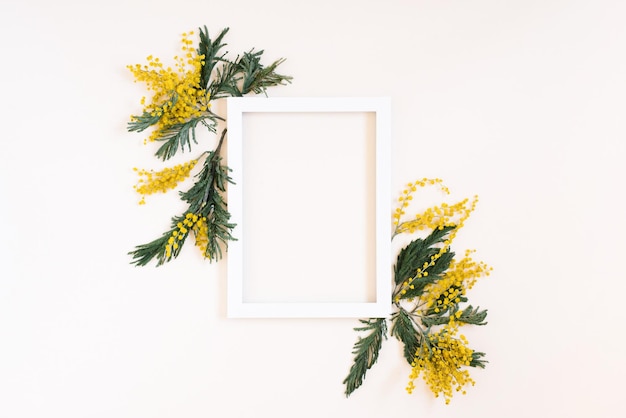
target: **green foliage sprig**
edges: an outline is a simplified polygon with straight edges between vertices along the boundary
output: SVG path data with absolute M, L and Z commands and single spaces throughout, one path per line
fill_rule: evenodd
M 191 32 L 182 35 L 182 55 L 175 57 L 176 68 L 165 67 L 159 59 L 149 56 L 145 65 L 128 66 L 137 81 L 146 83 L 148 88 L 153 94 L 150 100 L 142 99 L 144 110 L 140 115 L 131 117 L 128 127 L 128 132 L 142 132 L 153 129 L 146 142 L 156 142 L 160 144 L 155 154 L 161 161 L 169 160 L 180 152 L 190 152 L 197 145 L 196 130 L 202 128 L 213 134 L 217 133 L 219 124 L 226 120 L 212 111 L 212 102 L 227 97 L 239 97 L 248 94 L 265 94 L 269 87 L 291 83 L 291 77 L 277 73 L 277 67 L 285 61 L 281 58 L 267 65 L 262 64 L 263 51 L 250 50 L 232 59 L 227 58 L 228 53 L 223 50 L 226 45 L 223 40 L 229 29 L 225 28 L 212 40 L 206 27 L 199 29 L 199 40 L 197 48 L 192 47 Z M 223 163 L 220 153 L 227 131 L 224 127 L 215 148 L 202 151 L 198 157 L 187 162 L 157 172 L 137 169 L 141 178 L 135 189 L 142 195 L 141 204 L 145 203 L 146 196 L 176 188 L 180 182 L 189 177 L 195 165 L 202 161 L 202 170 L 195 175 L 195 183 L 186 191 L 179 193 L 180 198 L 189 206 L 183 214 L 172 217 L 171 228 L 160 237 L 146 244 L 140 245 L 130 252 L 133 265 L 144 266 L 156 259 L 157 267 L 177 257 L 190 234 L 203 255 L 210 260 L 220 260 L 229 242 L 235 239 L 232 233 L 235 225 L 229 222 L 230 216 L 225 198 L 226 185 L 232 182 L 229 173 L 230 169 Z
M 394 238 L 400 234 L 417 234 L 430 231 L 426 237 L 414 239 L 399 251 L 394 268 L 394 290 L 392 296 L 393 313 L 390 318 L 374 318 L 360 321 L 366 325 L 354 329 L 359 332 L 369 332 L 368 336 L 358 338 L 353 350 L 354 358 L 349 374 L 344 380 L 346 397 L 350 395 L 363 384 L 367 372 L 377 361 L 383 340 L 386 339 L 387 320 L 390 324 L 390 335 L 398 340 L 403 346 L 403 356 L 411 369 L 406 390 L 411 394 L 415 387 L 414 382 L 421 373 L 426 383 L 436 396 L 442 395 L 448 404 L 455 391 L 464 391 L 463 386 L 474 384 L 466 367 L 485 367 L 484 353 L 469 348 L 467 340 L 463 335 L 458 335 L 459 328 L 468 325 L 485 325 L 487 311 L 467 304 L 468 300 L 466 293 L 473 285 L 477 278 L 488 275 L 491 269 L 483 263 L 474 261 L 468 252 L 459 260 L 449 246 L 456 234 L 475 207 L 476 199 L 471 203 L 466 199 L 454 205 L 443 204 L 429 209 L 410 220 L 402 222 L 404 212 L 417 188 L 429 185 L 439 185 L 445 192 L 449 193 L 439 179 L 423 179 L 414 183 L 410 183 L 400 199 L 400 206 L 394 214 Z
M 370 333 L 363 338 L 359 337 L 358 341 L 355 343 L 353 352 L 355 359 L 348 376 L 344 381 L 347 387 L 345 392 L 350 393 L 357 389 L 362 384 L 367 372 L 376 362 L 382 345 L 383 339 L 386 339 L 387 327 L 385 318 L 374 318 L 367 320 L 359 320 L 365 326 L 354 328 L 355 330 L 364 332 L 369 331 Z

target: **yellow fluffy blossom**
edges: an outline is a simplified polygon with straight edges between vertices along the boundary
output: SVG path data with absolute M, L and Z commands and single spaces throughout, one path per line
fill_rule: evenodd
M 469 348 L 467 339 L 462 335 L 458 338 L 455 337 L 457 331 L 457 327 L 446 327 L 437 333 L 431 334 L 416 352 L 406 391 L 411 394 L 415 387 L 414 381 L 421 375 L 424 380 L 436 397 L 443 395 L 447 405 L 450 401 L 454 392 L 461 392 L 465 394 L 464 386 L 476 383 L 471 378 L 468 370 L 464 368 L 471 365 L 473 350 Z
M 175 69 L 169 67 L 165 68 L 161 61 L 151 55 L 147 57 L 147 65 L 136 64 L 127 66 L 133 74 L 136 82 L 144 82 L 152 93 L 152 97 L 148 103 L 145 97 L 141 100 L 145 113 L 159 118 L 155 129 L 148 139 L 153 141 L 170 127 L 177 124 L 181 124 L 198 117 L 208 110 L 210 106 L 208 92 L 200 85 L 201 77 L 201 72 L 205 57 L 197 54 L 196 50 L 191 46 L 193 42 L 189 38 L 194 32 L 183 33 L 182 40 L 182 55 L 174 57 Z
M 413 198 L 412 194 L 417 191 L 418 187 L 434 186 L 435 185 L 439 186 L 444 193 L 449 194 L 449 190 L 443 183 L 441 179 L 433 179 L 423 178 L 423 179 L 408 183 L 406 188 L 403 191 L 401 196 L 399 197 L 400 207 L 396 209 L 393 215 L 394 225 L 399 225 L 401 216 L 405 214 L 404 210 L 409 206 L 410 202 Z
M 191 171 L 197 163 L 198 160 L 192 160 L 182 164 L 180 164 L 170 168 L 166 168 L 160 171 L 156 172 L 143 169 L 134 168 L 140 178 L 137 184 L 134 188 L 142 197 L 139 203 L 145 205 L 145 196 L 160 192 L 164 193 L 175 188 L 178 184 L 189 176 Z
M 396 209 L 394 216 L 396 229 L 394 234 L 405 233 L 413 233 L 420 230 L 432 230 L 437 228 L 442 229 L 448 226 L 455 226 L 442 246 L 421 268 L 417 269 L 415 275 L 404 282 L 400 291 L 393 300 L 398 303 L 402 296 L 407 293 L 408 289 L 411 289 L 415 280 L 424 277 L 428 275 L 427 269 L 435 264 L 440 257 L 449 250 L 450 245 L 456 236 L 458 232 L 475 209 L 479 198 L 476 195 L 471 201 L 467 198 L 461 201 L 451 205 L 444 203 L 439 206 L 432 207 L 421 213 L 417 214 L 413 220 L 400 222 L 401 217 L 405 214 L 404 209 L 408 206 L 408 202 L 412 199 L 412 194 L 418 186 L 432 185 L 436 184 L 440 186 L 445 193 L 449 194 L 449 190 L 443 185 L 439 179 L 424 179 L 415 183 L 409 183 L 409 188 L 404 190 L 400 199 L 400 208 Z
M 424 179 L 413 183 L 409 183 L 399 199 L 400 206 L 395 211 L 393 215 L 394 223 L 396 227 L 395 234 L 404 233 L 406 232 L 411 233 L 422 230 L 430 230 L 456 224 L 457 229 L 462 226 L 463 221 L 467 219 L 476 206 L 478 200 L 476 195 L 472 201 L 466 199 L 451 205 L 446 203 L 428 208 L 423 212 L 418 214 L 411 220 L 403 222 L 400 221 L 405 212 L 405 208 L 409 206 L 410 202 L 413 198 L 412 193 L 416 191 L 418 187 L 424 187 L 427 185 L 438 185 L 444 193 L 449 194 L 449 189 L 444 185 L 440 179 Z
M 189 232 L 193 231 L 196 237 L 196 245 L 202 249 L 206 250 L 206 242 L 208 242 L 207 234 L 208 230 L 206 220 L 206 218 L 194 213 L 187 213 L 181 221 L 176 224 L 176 228 L 172 232 L 168 239 L 165 249 L 166 258 L 171 258 L 173 252 L 179 248 L 181 244 L 188 236 Z
M 207 254 L 208 238 L 208 228 L 207 221 L 206 217 L 198 218 L 193 227 L 193 231 L 195 235 L 195 244 L 199 249 L 204 257 L 209 258 Z
M 423 297 L 425 310 L 434 310 L 435 313 L 444 312 L 456 304 L 461 302 L 461 297 L 465 296 L 467 291 L 472 288 L 478 278 L 484 276 L 488 276 L 492 269 L 483 262 L 476 262 L 469 256 L 473 251 L 467 250 L 464 258 L 459 261 L 452 260 L 448 269 L 445 273 L 442 278 L 433 283 L 428 284 L 424 289 Z M 461 311 L 457 311 L 455 315 L 450 316 L 451 323 L 461 315 Z

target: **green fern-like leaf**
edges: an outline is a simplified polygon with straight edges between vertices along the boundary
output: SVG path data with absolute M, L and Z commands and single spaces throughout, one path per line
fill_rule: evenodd
M 436 228 L 426 239 L 417 239 L 413 241 L 400 251 L 394 270 L 394 279 L 397 286 L 415 275 L 416 271 L 421 268 L 426 263 L 430 262 L 431 257 L 435 255 L 440 250 L 435 245 L 439 244 L 444 241 L 446 236 L 456 227 L 449 226 L 442 229 Z
M 402 295 L 402 299 L 409 299 L 421 296 L 424 291 L 425 286 L 429 284 L 434 283 L 440 279 L 441 279 L 442 275 L 448 268 L 455 254 L 454 252 L 446 251 L 427 268 L 422 270 L 422 277 L 415 278 L 411 283 L 413 288 L 406 289 L 406 293 Z M 438 250 L 432 253 L 437 254 Z M 427 272 L 427 276 L 423 274 Z
M 165 263 L 170 261 L 178 256 L 187 237 L 187 234 L 181 236 L 181 238 L 177 241 L 178 245 L 177 247 L 171 249 L 171 254 L 168 256 L 166 249 L 169 239 L 174 231 L 179 230 L 176 226 L 178 223 L 183 221 L 184 217 L 182 216 L 172 217 L 172 228 L 166 232 L 160 237 L 146 244 L 138 245 L 135 249 L 129 253 L 133 259 L 131 263 L 137 266 L 144 266 L 154 259 L 157 259 L 157 266 L 163 265 Z
M 488 323 L 485 320 L 487 316 L 487 310 L 480 311 L 478 306 L 474 309 L 470 304 L 466 309 L 463 310 L 460 317 L 458 317 L 457 321 L 467 323 L 465 324 L 480 325 L 485 325 Z
M 240 74 L 239 57 L 234 62 L 224 61 L 221 66 L 216 68 L 216 73 L 215 77 L 211 82 L 208 88 L 208 91 L 212 99 L 218 99 L 226 97 L 241 97 L 242 95 L 238 85 L 242 78 Z
M 482 352 L 478 352 L 474 351 L 472 354 L 472 358 L 470 362 L 470 366 L 473 367 L 485 368 L 488 361 L 484 360 L 483 358 L 486 354 Z
M 133 116 L 128 124 L 127 129 L 130 132 L 141 132 L 157 123 L 160 119 L 162 114 L 153 114 L 149 112 L 145 112 L 139 116 Z
M 405 358 L 409 365 L 413 362 L 416 353 L 421 345 L 421 335 L 414 327 L 409 313 L 401 308 L 392 315 L 392 322 L 391 335 L 403 343 L 403 353 Z
M 229 222 L 230 214 L 227 209 L 227 204 L 223 197 L 226 190 L 227 183 L 232 183 L 229 173 L 229 168 L 221 163 L 222 159 L 219 153 L 227 130 L 223 130 L 219 143 L 214 151 L 209 152 L 201 172 L 197 175 L 195 184 L 186 192 L 180 194 L 182 200 L 189 204 L 189 212 L 206 217 L 208 230 L 208 242 L 205 256 L 211 260 L 216 261 L 222 258 L 222 247 L 226 247 L 229 241 L 236 240 L 232 235 L 232 231 L 236 225 Z
M 291 82 L 292 77 L 278 74 L 275 69 L 284 62 L 284 59 L 280 59 L 265 67 L 261 62 L 263 51 L 257 51 L 251 50 L 238 57 L 234 61 L 222 60 L 222 66 L 216 68 L 216 76 L 209 86 L 208 90 L 212 98 L 230 97 L 240 97 L 250 93 L 261 94 L 265 94 L 268 87 L 280 85 Z
M 199 28 L 199 32 L 200 41 L 197 51 L 198 55 L 204 55 L 204 63 L 201 72 L 200 86 L 203 88 L 208 88 L 213 70 L 218 63 L 224 61 L 224 57 L 226 53 L 218 56 L 219 51 L 227 44 L 221 42 L 230 28 L 224 28 L 214 41 L 210 39 L 207 27 L 205 25 L 204 28 Z
M 260 62 L 263 51 L 253 51 L 244 53 L 240 63 L 243 75 L 243 82 L 241 90 L 242 94 L 246 94 L 250 92 L 257 94 L 265 93 L 267 88 L 291 82 L 291 77 L 281 75 L 275 72 L 276 68 L 286 60 L 280 59 L 265 67 Z
M 155 155 L 163 160 L 166 160 L 174 156 L 178 150 L 185 151 L 185 146 L 189 152 L 191 149 L 191 142 L 197 144 L 195 133 L 195 129 L 198 124 L 203 121 L 207 117 L 201 117 L 192 119 L 185 123 L 177 124 L 171 126 L 164 130 L 156 140 L 164 143 L 160 146 Z M 211 132 L 215 132 L 215 125 L 208 124 L 207 126 Z
M 348 396 L 361 386 L 368 370 L 376 363 L 382 345 L 382 341 L 386 338 L 387 327 L 385 318 L 373 318 L 375 319 L 359 320 L 365 326 L 355 328 L 356 331 L 367 332 L 371 332 L 363 338 L 359 337 L 353 348 L 354 360 L 348 375 L 343 382 L 346 386 L 345 394 Z

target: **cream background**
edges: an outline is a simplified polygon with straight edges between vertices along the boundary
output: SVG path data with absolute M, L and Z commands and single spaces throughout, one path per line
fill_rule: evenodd
M 0 4 L 0 110 L 2 129 L 0 160 L 0 230 L 0 417 L 41 417 L 310 417 L 327 416 L 366 417 L 409 416 L 432 417 L 621 417 L 624 362 L 621 297 L 626 289 L 622 267 L 626 222 L 622 216 L 625 144 L 626 3 L 619 1 L 498 0 L 434 1 L 214 1 L 110 0 L 106 2 L 3 0 Z M 123 68 L 152 54 L 165 59 L 177 53 L 179 33 L 206 24 L 213 33 L 229 25 L 229 51 L 263 47 L 269 59 L 287 57 L 283 71 L 294 76 L 294 84 L 270 91 L 273 96 L 391 96 L 393 107 L 393 190 L 400 192 L 404 183 L 423 176 L 444 178 L 457 197 L 480 194 L 480 205 L 456 244 L 479 249 L 477 255 L 495 267 L 494 275 L 474 288 L 471 301 L 490 309 L 489 326 L 467 333 L 472 345 L 488 353 L 489 368 L 473 373 L 478 385 L 446 407 L 422 388 L 410 397 L 403 390 L 408 372 L 395 342 L 389 339 L 363 387 L 346 400 L 341 383 L 350 366 L 355 320 L 226 320 L 224 265 L 207 265 L 191 250 L 166 267 L 133 268 L 125 252 L 160 233 L 178 207 L 175 198 L 151 199 L 147 207 L 137 207 L 132 168 L 155 163 L 137 135 L 125 133 L 125 124 L 143 91 Z
M 231 169 L 243 171 L 243 176 L 235 177 L 235 183 L 242 186 L 244 207 L 242 220 L 236 221 L 241 238 L 241 222 L 244 222 L 243 260 L 237 260 L 243 267 L 243 302 L 308 302 L 355 303 L 376 302 L 377 286 L 376 210 L 376 115 L 372 112 L 329 113 L 325 112 L 269 113 L 243 113 L 242 131 L 243 168 L 232 165 L 234 158 L 229 158 Z M 278 232 L 283 238 L 283 244 L 266 245 Z M 384 297 L 385 306 L 390 308 L 389 297 Z M 351 210 L 352 205 L 359 207 L 359 211 Z M 390 225 L 385 215 L 385 226 Z M 233 130 L 229 128 L 230 142 Z

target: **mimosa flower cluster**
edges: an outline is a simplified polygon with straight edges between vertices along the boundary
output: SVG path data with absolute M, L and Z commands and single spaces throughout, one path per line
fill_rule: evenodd
M 148 64 L 137 64 L 127 66 L 134 76 L 136 82 L 143 82 L 152 93 L 152 97 L 148 102 L 145 96 L 141 98 L 141 103 L 144 107 L 143 113 L 157 119 L 156 128 L 149 137 L 149 141 L 155 141 L 169 128 L 178 124 L 182 124 L 199 117 L 210 108 L 210 95 L 201 85 L 201 73 L 205 60 L 205 55 L 199 55 L 196 49 L 191 46 L 193 42 L 188 38 L 195 33 L 191 32 L 182 34 L 182 55 L 174 57 L 175 69 L 169 67 L 165 68 L 163 63 L 159 58 L 149 55 L 146 59 Z M 139 118 L 131 115 L 131 121 L 136 122 Z
M 394 311 L 390 319 L 392 335 L 404 345 L 404 356 L 411 369 L 406 389 L 409 394 L 416 390 L 415 380 L 421 375 L 426 385 L 437 397 L 443 396 L 447 405 L 455 392 L 466 393 L 465 387 L 474 383 L 467 368 L 485 366 L 484 353 L 471 349 L 464 335 L 457 336 L 460 327 L 471 325 L 484 325 L 487 311 L 468 305 L 468 292 L 479 278 L 488 276 L 492 269 L 482 261 L 476 261 L 471 257 L 475 250 L 466 250 L 462 258 L 456 259 L 451 246 L 458 233 L 476 207 L 479 198 L 465 199 L 455 203 L 442 203 L 428 208 L 404 221 L 405 212 L 413 201 L 414 194 L 422 187 L 437 187 L 446 197 L 450 192 L 440 179 L 429 179 L 425 178 L 408 184 L 399 197 L 399 206 L 392 215 L 394 228 L 393 238 L 401 234 L 420 235 L 399 251 L 394 270 L 395 288 L 392 297 Z M 348 396 L 362 384 L 367 371 L 375 364 L 387 331 L 387 318 L 360 320 L 365 325 L 354 329 L 361 332 L 370 332 L 367 336 L 358 340 L 354 347 L 354 362 L 344 382 Z
M 468 347 L 468 342 L 464 335 L 460 335 L 458 339 L 455 336 L 457 328 L 446 328 L 428 336 L 427 341 L 420 348 L 416 354 L 415 359 L 411 364 L 412 368 L 409 377 L 409 382 L 406 389 L 410 395 L 415 389 L 414 382 L 421 374 L 425 383 L 438 398 L 442 394 L 446 404 L 449 404 L 452 397 L 455 392 L 466 394 L 465 386 L 475 384 L 467 369 L 471 364 L 474 351 Z
M 166 256 L 171 258 L 172 252 L 178 250 L 191 231 L 193 231 L 196 237 L 196 244 L 207 258 L 210 256 L 206 253 L 207 243 L 207 235 L 206 218 L 192 213 L 187 213 L 182 221 L 176 223 L 176 229 L 173 230 L 167 240 L 167 244 L 165 248 Z
M 191 171 L 197 163 L 197 160 L 192 160 L 185 163 L 177 165 L 173 167 L 168 167 L 160 171 L 149 170 L 134 168 L 140 178 L 134 187 L 137 192 L 142 196 L 139 204 L 146 204 L 145 196 L 160 192 L 164 193 L 177 187 L 179 183 L 189 177 Z
M 145 64 L 127 65 L 136 82 L 144 83 L 150 94 L 141 98 L 142 113 L 131 116 L 127 129 L 132 132 L 151 131 L 143 142 L 148 145 L 157 142 L 159 146 L 154 155 L 162 160 L 167 160 L 182 152 L 191 152 L 198 144 L 195 131 L 200 127 L 215 135 L 225 119 L 212 111 L 212 102 L 227 97 L 239 97 L 249 94 L 266 94 L 267 88 L 290 83 L 291 77 L 277 73 L 276 69 L 284 60 L 280 59 L 268 65 L 261 63 L 263 52 L 253 48 L 231 60 L 222 49 L 226 45 L 223 40 L 229 28 L 224 29 L 212 40 L 206 27 L 199 29 L 197 44 L 193 39 L 197 33 L 193 31 L 182 33 L 180 54 L 174 56 L 173 65 L 167 65 L 158 57 L 148 54 Z M 190 232 L 203 256 L 211 261 L 220 259 L 233 237 L 232 232 L 236 225 L 229 222 L 230 217 L 225 196 L 226 186 L 231 180 L 228 167 L 222 163 L 221 150 L 227 131 L 223 128 L 218 139 L 187 162 L 158 170 L 134 168 L 140 178 L 134 188 L 141 196 L 140 205 L 146 204 L 146 196 L 176 189 L 190 176 L 202 160 L 202 168 L 194 175 L 194 184 L 186 191 L 179 191 L 180 199 L 187 205 L 186 214 L 172 217 L 169 230 L 153 241 L 136 247 L 130 254 L 134 265 L 143 266 L 156 259 L 158 266 L 177 257 Z

